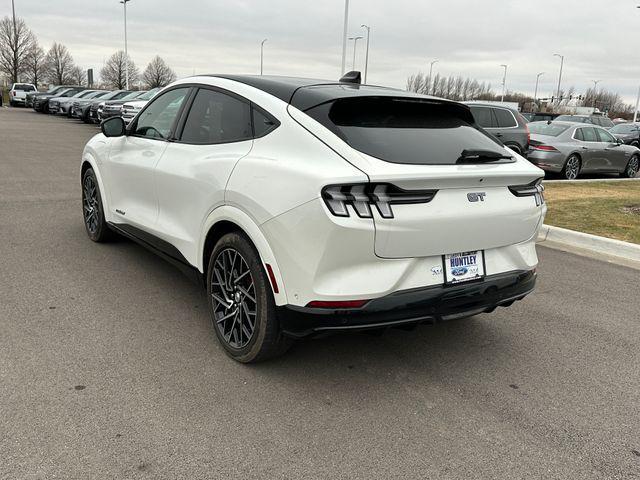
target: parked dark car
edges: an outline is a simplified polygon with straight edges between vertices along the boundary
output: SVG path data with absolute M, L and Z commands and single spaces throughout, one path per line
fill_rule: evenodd
M 70 106 L 69 111 L 69 118 L 75 118 L 84 119 L 84 116 L 88 114 L 89 107 L 92 102 L 97 101 L 103 101 L 104 98 L 110 98 L 114 92 L 110 91 L 98 91 L 95 95 L 88 98 L 82 98 L 74 99 Z
M 148 91 L 145 90 L 139 91 L 131 92 L 127 95 L 116 100 L 110 100 L 105 102 L 101 109 L 99 108 L 97 113 L 99 121 L 101 121 L 114 116 L 121 116 L 122 112 L 122 106 L 128 101 L 134 100 L 143 95 Z
M 98 117 L 98 108 L 102 105 L 107 101 L 114 100 L 118 100 L 133 92 L 126 90 L 116 90 L 109 95 L 105 95 L 105 96 L 97 100 L 91 102 L 86 108 L 86 116 L 83 111 L 83 120 L 87 123 L 99 123 L 100 121 Z
M 40 94 L 35 97 L 33 101 L 33 106 L 34 110 L 43 113 L 49 113 L 49 100 L 54 97 L 71 97 L 79 92 L 87 89 L 86 87 L 78 86 L 68 86 L 61 91 L 54 93 L 48 93 Z
M 527 122 L 524 118 L 518 111 L 504 106 L 493 104 L 486 104 L 474 102 L 467 102 L 469 107 L 477 124 L 485 130 L 497 138 L 506 146 L 520 154 L 526 156 L 529 144 L 529 131 L 527 126 Z
M 557 118 L 560 114 L 555 113 L 539 112 L 533 113 L 522 113 L 523 117 L 529 122 L 546 121 L 552 121 Z
M 617 138 L 621 140 L 626 144 L 638 147 L 640 146 L 640 123 L 623 123 L 616 125 L 608 131 Z
M 602 127 L 606 129 L 613 128 L 614 124 L 608 117 L 601 115 L 560 115 L 554 120 L 558 121 L 569 122 L 586 123 L 591 124 Z
M 36 91 L 27 93 L 25 103 L 25 107 L 29 107 L 33 108 L 33 103 L 36 96 L 50 94 L 55 95 L 70 87 L 68 86 L 53 86 L 48 91 L 44 92 L 40 92 Z

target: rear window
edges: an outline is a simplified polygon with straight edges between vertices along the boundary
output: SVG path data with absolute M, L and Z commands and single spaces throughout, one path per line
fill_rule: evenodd
M 543 122 L 533 122 L 528 125 L 530 133 L 533 134 L 552 136 L 556 137 L 569 128 L 569 125 L 563 125 L 551 123 Z
M 577 122 L 582 123 L 591 123 L 589 122 L 588 121 L 588 117 L 583 117 L 568 115 L 560 115 L 554 120 L 561 121 Z
M 611 133 L 620 134 L 638 133 L 638 126 L 637 126 L 633 124 L 621 124 L 614 126 L 610 131 Z
M 21 91 L 29 92 L 34 91 L 36 90 L 33 85 L 25 84 L 15 84 L 14 89 L 14 90 Z
M 487 150 L 504 154 L 501 144 L 473 125 L 474 120 L 468 109 L 461 105 L 407 98 L 385 97 L 352 97 L 331 101 L 306 110 L 307 114 L 328 128 L 352 147 L 361 152 L 391 163 L 432 165 L 455 164 L 462 154 L 463 150 Z
M 614 126 L 613 122 L 607 117 L 594 117 L 597 118 L 599 121 L 599 125 L 606 128 L 610 128 Z

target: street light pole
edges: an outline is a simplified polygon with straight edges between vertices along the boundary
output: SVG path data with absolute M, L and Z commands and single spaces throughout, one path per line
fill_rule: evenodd
M 349 0 L 345 0 L 344 26 L 343 33 L 343 40 L 342 57 L 341 76 L 345 74 L 346 58 L 347 41 L 348 33 L 348 26 L 349 4 Z
M 561 61 L 559 75 L 558 82 L 557 93 L 556 97 L 558 101 L 558 104 L 560 104 L 560 93 L 562 74 L 563 68 L 564 56 L 556 53 L 554 56 L 560 57 Z
M 429 78 L 429 82 L 430 92 L 432 95 L 434 91 L 434 85 L 432 85 L 432 76 L 433 66 L 436 62 L 437 64 L 439 60 L 438 61 L 437 59 L 430 62 Z
M 124 7 L 124 22 L 125 44 L 125 87 L 128 91 L 129 87 L 129 65 L 128 50 L 127 27 L 127 3 L 132 0 L 121 0 L 120 2 Z
M 263 68 L 264 50 L 264 45 L 267 40 L 266 38 L 262 40 L 261 45 L 261 51 L 260 70 L 260 75 L 263 75 Z
M 594 84 L 593 104 L 593 106 L 595 112 L 596 104 L 597 88 L 597 84 L 601 81 L 599 80 L 592 80 L 592 81 Z
M 364 81 L 365 85 L 367 83 L 368 61 L 369 55 L 370 33 L 371 28 L 367 25 L 363 24 L 362 23 L 361 28 L 366 28 L 367 32 L 366 52 L 365 61 Z
M 16 25 L 16 24 L 15 5 L 14 0 L 12 0 L 12 14 L 14 29 L 14 36 L 16 31 L 17 30 Z
M 633 121 L 634 123 L 637 121 L 639 104 L 640 104 L 640 88 L 639 86 L 634 113 Z
M 536 106 L 537 108 L 537 94 L 539 82 L 540 77 L 546 72 L 539 72 L 536 77 L 536 81 L 534 95 L 534 103 Z
M 355 70 L 356 54 L 357 41 L 364 38 L 363 36 L 355 36 L 353 37 L 349 37 L 349 40 L 353 40 L 354 41 L 353 58 L 353 63 L 352 70 Z
M 505 101 L 504 100 L 505 89 L 506 83 L 506 78 L 507 70 L 508 66 L 504 64 L 500 65 L 500 66 L 504 68 L 504 71 L 502 85 L 502 89 L 501 102 Z

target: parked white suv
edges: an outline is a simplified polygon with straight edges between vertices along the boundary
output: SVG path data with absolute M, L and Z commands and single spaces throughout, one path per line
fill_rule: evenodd
M 32 84 L 20 83 L 14 83 L 11 87 L 9 92 L 10 106 L 14 107 L 20 105 L 25 107 L 26 101 L 26 97 L 27 93 L 32 92 L 36 92 L 37 90 L 36 86 Z
M 92 241 L 106 241 L 115 231 L 133 239 L 199 278 L 205 284 L 214 331 L 229 355 L 240 362 L 257 361 L 282 353 L 295 337 L 329 332 L 412 325 L 475 315 L 520 300 L 535 288 L 537 260 L 535 240 L 546 209 L 540 183 L 544 173 L 477 127 L 467 105 L 387 88 L 295 78 L 239 76 L 199 76 L 177 81 L 154 97 L 126 130 L 122 117 L 111 118 L 102 123 L 102 132 L 88 142 L 81 158 L 82 197 L 86 230 Z
M 126 125 L 128 125 L 142 109 L 161 89 L 159 88 L 155 88 L 146 92 L 146 93 L 134 100 L 125 102 L 122 107 L 122 113 L 121 115 Z

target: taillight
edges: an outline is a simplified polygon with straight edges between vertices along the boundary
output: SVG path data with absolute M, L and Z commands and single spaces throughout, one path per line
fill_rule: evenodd
M 334 309 L 351 309 L 360 308 L 367 304 L 370 300 L 349 300 L 345 301 L 312 301 L 307 304 L 306 307 L 311 308 Z
M 558 151 L 555 147 L 548 145 L 542 144 L 538 144 L 540 145 L 532 145 L 532 148 L 536 150 L 547 151 Z
M 434 197 L 438 190 L 406 191 L 392 184 L 381 183 L 375 184 L 331 185 L 322 189 L 322 196 L 327 206 L 333 215 L 343 217 L 350 217 L 349 205 L 360 218 L 374 218 L 371 207 L 373 204 L 383 218 L 394 218 L 391 204 L 408 204 L 429 203 Z
M 520 197 L 533 196 L 535 197 L 536 205 L 539 206 L 545 203 L 544 194 L 544 186 L 542 183 L 543 178 L 540 178 L 535 181 L 529 184 L 524 185 L 508 186 L 509 189 L 515 196 Z

